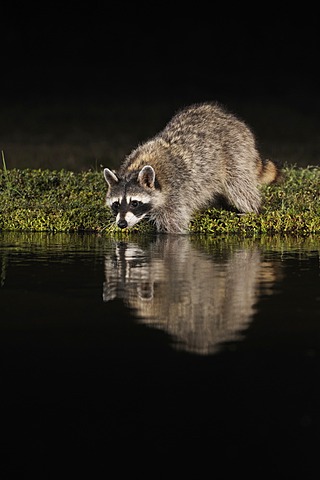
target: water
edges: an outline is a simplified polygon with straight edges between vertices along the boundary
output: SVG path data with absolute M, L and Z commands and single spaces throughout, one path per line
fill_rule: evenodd
M 2 233 L 0 237 L 1 283 L 0 294 L 1 316 L 0 326 L 1 383 L 3 478 L 17 478 L 29 471 L 45 479 L 82 473 L 98 478 L 98 468 L 113 478 L 201 478 L 210 475 L 228 479 L 234 473 L 260 478 L 265 474 L 269 478 L 316 478 L 320 435 L 319 413 L 320 409 L 320 294 L 319 237 L 302 239 L 280 238 L 247 239 L 160 235 L 144 238 L 135 236 L 122 240 L 95 235 Z

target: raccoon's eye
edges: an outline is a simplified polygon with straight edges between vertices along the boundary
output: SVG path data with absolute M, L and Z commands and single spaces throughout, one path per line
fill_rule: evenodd
M 143 202 L 136 200 L 132 200 L 131 203 L 132 208 L 136 208 L 141 205 L 142 205 Z
M 111 206 L 111 207 L 114 212 L 118 212 L 118 211 L 120 207 L 120 203 L 117 201 L 116 201 L 112 203 Z

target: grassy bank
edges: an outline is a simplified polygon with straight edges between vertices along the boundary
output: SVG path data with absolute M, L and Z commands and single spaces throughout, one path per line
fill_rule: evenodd
M 5 169 L 5 163 L 0 171 L 0 229 L 4 231 L 94 232 L 109 234 L 119 232 L 111 213 L 105 205 L 106 184 L 101 171 L 86 171 L 77 173 L 70 171 L 58 170 Z M 320 167 L 297 168 L 288 166 L 284 168 L 285 179 L 282 185 L 263 187 L 264 203 L 263 208 L 260 215 L 253 214 L 239 215 L 234 212 L 212 209 L 196 215 L 190 225 L 190 232 L 214 234 L 227 234 L 234 233 L 248 236 L 264 234 L 307 235 L 320 232 Z M 144 221 L 129 231 L 152 233 L 154 229 L 150 223 Z M 122 235 L 127 233 L 123 230 Z

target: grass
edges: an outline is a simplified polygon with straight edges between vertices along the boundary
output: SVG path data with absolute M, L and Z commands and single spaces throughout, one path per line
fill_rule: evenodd
M 12 190 L 19 194 L 19 193 L 11 184 L 11 182 L 6 165 L 5 157 L 4 152 L 5 151 L 1 150 L 1 156 L 3 168 L 3 172 L 5 184 L 5 188 L 9 191 Z
M 115 225 L 113 217 L 109 209 L 105 206 L 106 184 L 103 177 L 102 171 L 92 170 L 77 173 L 65 170 L 31 169 L 8 169 L 2 152 L 2 169 L 0 173 L 0 231 L 99 232 L 105 234 L 154 233 L 154 227 L 146 221 L 139 222 L 133 229 L 120 231 Z M 263 187 L 264 203 L 260 215 L 252 214 L 240 215 L 231 211 L 212 209 L 196 214 L 190 224 L 190 232 L 215 235 L 234 234 L 250 237 L 266 234 L 303 236 L 320 233 L 320 168 L 316 166 L 305 167 L 287 166 L 284 169 L 285 180 L 282 184 Z

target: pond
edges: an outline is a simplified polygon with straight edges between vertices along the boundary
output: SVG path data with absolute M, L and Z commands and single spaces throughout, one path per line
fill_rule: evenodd
M 264 473 L 270 478 L 315 478 L 320 434 L 319 414 L 320 410 L 320 238 L 247 238 L 189 235 L 124 236 L 120 238 L 95 235 L 0 232 L 1 289 L 1 310 L 0 333 L 1 361 L 2 451 L 5 455 L 2 471 L 7 479 L 28 472 L 39 473 L 42 478 L 55 478 L 63 472 L 69 475 L 86 472 L 97 479 L 99 467 L 116 478 L 203 478 L 209 474 L 224 478 L 241 472 L 259 479 Z

